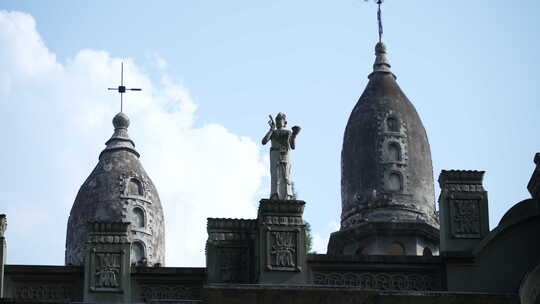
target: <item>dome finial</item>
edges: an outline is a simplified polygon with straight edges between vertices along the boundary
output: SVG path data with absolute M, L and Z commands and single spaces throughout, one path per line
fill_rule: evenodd
M 387 57 L 386 47 L 384 43 L 380 42 L 378 42 L 375 47 L 375 52 L 376 58 L 373 67 L 373 73 L 378 72 L 388 73 L 392 73 L 390 69 L 392 67 L 391 66 Z
M 123 112 L 119 112 L 113 119 L 113 125 L 115 129 L 126 129 L 129 127 L 130 123 L 129 117 L 124 113 Z

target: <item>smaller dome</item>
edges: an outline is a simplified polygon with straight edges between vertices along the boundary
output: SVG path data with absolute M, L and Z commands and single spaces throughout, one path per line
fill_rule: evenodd
M 130 123 L 129 117 L 125 114 L 123 112 L 119 112 L 113 119 L 113 125 L 115 128 L 116 129 L 122 128 L 126 129 L 129 127 Z

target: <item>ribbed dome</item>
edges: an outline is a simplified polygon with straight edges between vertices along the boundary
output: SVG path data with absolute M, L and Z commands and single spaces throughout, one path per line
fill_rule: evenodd
M 118 221 L 131 222 L 130 233 L 132 244 L 132 262 L 140 262 L 144 257 L 149 265 L 157 263 L 164 264 L 164 223 L 162 207 L 156 188 L 141 165 L 134 143 L 129 137 L 127 131 L 129 124 L 129 118 L 123 113 L 118 113 L 112 121 L 115 128 L 113 136 L 106 142 L 106 147 L 100 154 L 98 164 L 81 187 L 78 193 L 70 213 L 67 230 L 65 259 L 66 265 L 83 265 L 84 261 L 87 232 L 86 223 L 90 221 Z
M 365 221 L 385 222 L 394 221 L 425 221 L 435 225 L 435 206 L 432 163 L 430 148 L 424 127 L 414 107 L 399 87 L 390 69 L 390 65 L 386 56 L 386 47 L 381 42 L 376 45 L 376 58 L 373 71 L 370 75 L 368 84 L 352 112 L 345 130 L 342 152 L 342 230 Z

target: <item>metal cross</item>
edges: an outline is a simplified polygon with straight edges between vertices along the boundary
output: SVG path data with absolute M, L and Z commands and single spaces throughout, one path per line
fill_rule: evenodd
M 123 61 L 121 64 L 121 85 L 116 88 L 108 88 L 108 90 L 114 90 L 120 93 L 121 99 L 121 113 L 123 110 L 123 94 L 126 93 L 127 89 L 129 91 L 142 91 L 142 89 L 140 88 L 126 88 L 123 83 Z

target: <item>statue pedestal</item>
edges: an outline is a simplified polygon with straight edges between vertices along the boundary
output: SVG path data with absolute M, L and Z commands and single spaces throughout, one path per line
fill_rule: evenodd
M 257 222 L 258 233 L 257 244 L 257 283 L 306 283 L 306 227 L 302 218 L 305 202 L 297 200 L 284 200 L 262 199 L 259 206 Z

